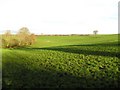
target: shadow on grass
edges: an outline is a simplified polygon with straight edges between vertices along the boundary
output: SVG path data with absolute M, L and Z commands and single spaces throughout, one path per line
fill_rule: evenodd
M 120 55 L 118 53 L 114 52 L 98 51 L 87 50 L 77 49 L 63 48 L 42 48 L 45 50 L 52 50 L 65 52 L 72 53 L 81 54 L 88 55 L 92 55 L 105 56 L 114 57 L 118 57 Z M 39 48 L 35 48 L 33 49 L 37 49 Z
M 100 73 L 101 72 L 95 72 L 88 75 L 85 74 L 86 70 L 84 72 L 85 75 L 75 76 L 71 74 L 64 71 L 56 71 L 55 69 L 48 67 L 50 68 L 43 66 L 38 67 L 40 68 L 28 68 L 26 64 L 25 66 L 25 63 L 15 62 L 17 61 L 12 62 L 10 61 L 6 61 L 8 62 L 4 62 L 3 71 L 3 86 L 2 84 L 3 89 L 6 88 L 8 88 L 14 90 L 16 88 L 105 88 L 113 88 L 111 87 L 117 88 L 118 86 L 118 82 L 113 79 L 115 78 L 111 78 L 107 76 L 107 74 L 106 73 L 103 77 Z M 97 76 L 98 74 L 98 78 Z
M 40 48 L 21 48 L 21 50 L 47 50 L 60 51 L 70 53 L 82 54 L 89 55 L 95 55 L 102 56 L 115 57 L 119 57 L 118 47 L 119 47 L 118 43 L 106 43 L 104 44 L 92 44 L 78 45 L 72 45 L 60 46 L 54 47 Z M 109 47 L 115 48 L 115 50 L 114 51 L 110 51 Z M 105 50 L 108 49 L 109 49 L 109 51 Z
M 102 43 L 90 44 L 80 44 L 75 46 L 103 46 L 104 47 L 109 46 L 118 47 L 120 44 L 117 42 L 111 42 L 107 43 Z M 71 45 L 69 46 L 73 46 L 75 45 Z

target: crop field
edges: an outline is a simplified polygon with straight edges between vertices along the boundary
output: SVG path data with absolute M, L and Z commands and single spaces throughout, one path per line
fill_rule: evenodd
M 28 47 L 17 48 L 13 49 L 2 49 L 2 81 L 3 79 L 2 86 L 4 88 L 13 88 L 11 89 L 18 88 L 118 88 L 120 85 L 120 71 L 119 52 L 118 35 L 91 35 L 89 36 L 38 36 L 35 44 Z

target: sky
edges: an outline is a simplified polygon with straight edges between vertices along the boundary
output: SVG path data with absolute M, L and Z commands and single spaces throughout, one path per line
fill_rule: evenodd
M 0 0 L 0 32 L 5 32 L 6 30 L 10 30 L 14 33 L 18 31 L 19 29 L 23 27 L 27 27 L 30 31 L 32 33 L 39 34 L 43 33 L 44 34 L 92 34 L 94 30 L 98 30 L 98 34 L 117 34 L 118 32 L 118 1 L 120 0 Z

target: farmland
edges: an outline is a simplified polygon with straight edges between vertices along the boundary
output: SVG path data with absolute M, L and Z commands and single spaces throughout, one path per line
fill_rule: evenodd
M 118 48 L 119 48 L 118 43 L 118 35 L 92 35 L 90 36 L 38 36 L 36 42 L 32 45 L 28 47 L 17 48 L 13 49 L 12 48 L 8 49 L 2 49 L 2 69 L 3 83 L 2 87 L 5 88 L 69 88 L 101 88 L 105 87 L 110 88 L 117 88 L 120 84 L 119 85 L 120 79 L 120 72 L 119 68 L 120 64 L 118 56 L 119 53 Z

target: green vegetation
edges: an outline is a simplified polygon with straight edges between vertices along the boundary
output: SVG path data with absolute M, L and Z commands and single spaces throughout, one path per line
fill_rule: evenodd
M 120 69 L 119 71 L 120 65 L 119 59 L 118 57 L 119 53 L 118 48 L 119 48 L 118 43 L 118 35 L 92 35 L 90 36 L 38 36 L 35 44 L 28 47 L 19 48 L 11 49 L 2 49 L 2 54 L 3 84 L 2 88 L 56 88 L 87 88 L 100 88 L 104 87 L 109 88 L 116 88 L 120 86 Z

